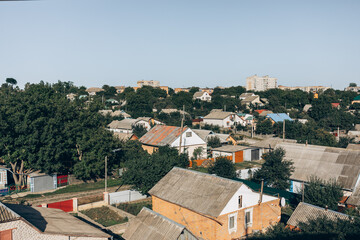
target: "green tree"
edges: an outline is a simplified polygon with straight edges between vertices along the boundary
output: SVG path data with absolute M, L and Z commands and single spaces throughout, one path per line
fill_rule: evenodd
M 195 160 L 200 159 L 200 158 L 202 155 L 204 151 L 204 148 L 203 147 L 199 147 L 195 149 L 194 148 L 192 160 Z
M 17 84 L 17 80 L 16 80 L 13 78 L 6 78 L 6 83 L 13 85 L 16 85 Z
M 289 179 L 294 169 L 292 161 L 284 160 L 285 150 L 281 148 L 278 148 L 274 150 L 267 153 L 262 156 L 265 162 L 259 170 L 255 171 L 252 180 L 257 182 L 261 182 L 261 180 L 264 180 L 265 184 L 272 187 L 279 189 L 284 190 L 288 189 L 290 187 L 290 183 Z
M 342 189 L 340 185 L 334 180 L 325 181 L 315 176 L 311 176 L 307 184 L 305 184 L 304 191 L 304 201 L 311 204 L 322 207 L 327 207 L 337 211 L 338 203 L 341 199 L 343 195 Z
M 213 137 L 209 137 L 208 141 L 207 142 L 208 146 L 212 147 L 210 148 L 215 148 L 223 146 L 221 144 L 220 138 L 216 136 Z
M 133 133 L 139 138 L 140 138 L 147 133 L 147 130 L 145 126 L 138 124 L 134 124 L 136 125 L 132 126 Z
M 220 158 L 216 158 L 216 160 L 214 164 L 208 168 L 208 172 L 211 174 L 215 174 L 218 176 L 226 178 L 232 179 L 236 178 L 236 170 L 235 166 L 232 162 L 225 157 L 218 157 Z
M 268 119 L 266 119 L 262 121 L 257 123 L 256 128 L 256 133 L 259 134 L 272 134 L 274 130 L 273 131 L 273 126 L 272 122 Z
M 349 87 L 357 87 L 357 84 L 355 83 L 351 83 L 350 82 Z
M 162 146 L 164 147 L 159 147 L 159 149 L 151 155 L 149 154 L 135 154 L 130 157 L 125 163 L 126 170 L 123 176 L 124 184 L 128 184 L 133 186 L 133 188 L 139 191 L 144 194 L 147 194 L 150 189 L 175 166 L 184 168 L 188 167 L 189 163 L 188 156 L 185 154 L 179 154 L 177 149 L 166 146 Z

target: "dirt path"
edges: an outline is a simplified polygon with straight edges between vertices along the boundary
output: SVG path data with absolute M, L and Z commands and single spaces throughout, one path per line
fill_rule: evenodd
M 68 200 L 72 198 L 79 198 L 87 196 L 96 195 L 102 194 L 104 191 L 104 189 L 96 189 L 98 190 L 93 190 L 81 192 L 66 193 L 62 194 L 57 194 L 50 196 L 45 196 L 37 198 L 25 198 L 26 202 L 34 206 L 39 205 L 43 203 L 49 203 L 61 201 Z M 114 192 L 117 190 L 118 186 L 114 186 L 116 187 L 108 187 L 108 192 Z M 131 187 L 127 185 L 123 185 L 118 191 L 122 190 L 126 190 L 130 188 Z

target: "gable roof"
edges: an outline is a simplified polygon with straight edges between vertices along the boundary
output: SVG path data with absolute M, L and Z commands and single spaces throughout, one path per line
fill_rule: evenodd
M 108 124 L 108 127 L 112 129 L 127 129 L 131 130 L 133 125 L 137 123 L 140 120 L 134 119 L 124 119 L 120 121 L 119 120 L 115 120 Z
M 206 119 L 224 119 L 230 115 L 234 114 L 236 113 L 230 112 L 218 111 L 215 111 L 211 112 L 203 118 Z
M 210 130 L 197 129 L 193 129 L 193 130 L 202 140 L 206 142 L 208 137 L 213 136 L 215 136 L 214 132 Z
M 272 119 L 275 122 L 281 122 L 285 120 L 292 121 L 294 121 L 285 113 L 269 113 L 271 114 L 267 114 L 267 117 Z
M 100 92 L 104 91 L 104 89 L 96 87 L 91 87 L 85 90 L 85 91 L 89 93 L 90 92 Z
M 149 194 L 164 200 L 183 207 L 198 213 L 214 217 L 218 217 L 226 205 L 236 192 L 243 184 L 240 182 L 212 175 L 190 170 L 174 167 L 171 171 L 160 180 L 149 192 Z
M 349 218 L 349 216 L 345 214 L 331 210 L 327 210 L 323 208 L 317 206 L 302 202 L 300 202 L 286 224 L 298 227 L 300 222 L 306 223 L 310 220 L 315 219 L 319 217 L 325 217 L 331 220 L 337 220 L 338 218 L 341 219 L 345 220 Z
M 203 96 L 206 92 L 202 92 L 198 91 L 200 92 L 195 92 L 193 96 L 193 98 L 199 98 Z
M 0 203 L 0 208 L 12 213 L 16 218 L 11 220 L 23 219 L 32 226 L 42 232 L 46 234 L 53 234 L 71 236 L 96 237 L 103 238 L 107 238 L 111 237 L 111 236 L 92 226 L 78 219 L 73 216 L 58 209 L 47 208 L 26 206 L 22 205 L 10 204 L 6 204 Z
M 170 114 L 175 112 L 179 112 L 180 114 L 189 115 L 191 115 L 185 111 L 176 109 L 163 109 L 159 112 L 161 113 Z
M 253 148 L 253 147 L 237 145 L 226 145 L 216 148 L 214 148 L 213 151 L 228 152 L 232 152 L 230 153 L 241 151 L 246 149 Z
M 179 137 L 181 133 L 181 129 L 180 127 L 161 125 L 157 125 L 151 129 L 144 135 L 139 139 L 140 142 L 147 145 L 158 146 L 162 146 L 169 145 L 172 143 Z M 189 128 L 185 127 L 184 127 L 182 132 L 184 132 Z
M 277 149 L 279 146 L 285 150 L 285 155 L 284 159 L 292 161 L 294 164 L 295 169 L 290 178 L 294 180 L 307 182 L 310 176 L 314 175 L 324 180 L 334 179 L 341 184 L 344 189 L 354 189 L 360 172 L 360 151 L 354 151 L 341 148 L 337 148 L 324 146 L 310 145 L 291 143 L 281 142 L 276 145 Z
M 19 219 L 20 219 L 20 215 L 19 215 L 6 206 L 2 203 L 0 201 L 0 223 L 5 222 L 13 221 Z
M 141 240 L 145 239 L 150 240 L 178 240 L 180 236 L 186 228 L 182 225 L 175 222 L 166 217 L 147 208 L 143 207 L 139 214 L 134 218 L 130 220 L 129 224 L 124 233 L 122 237 L 128 240 Z
M 313 106 L 310 104 L 306 104 L 303 108 L 304 113 L 305 112 L 309 112 L 307 111 Z
M 249 96 L 243 99 L 242 102 L 243 103 L 250 103 L 256 100 L 260 100 L 260 97 L 257 95 L 253 96 Z

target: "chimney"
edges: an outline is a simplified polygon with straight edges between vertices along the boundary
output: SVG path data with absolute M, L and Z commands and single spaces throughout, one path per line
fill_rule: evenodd
M 328 206 L 326 204 L 325 209 L 326 212 L 328 210 Z
M 263 192 L 263 187 L 264 181 L 262 178 L 261 184 L 261 188 L 260 195 L 259 204 L 263 203 L 262 202 Z

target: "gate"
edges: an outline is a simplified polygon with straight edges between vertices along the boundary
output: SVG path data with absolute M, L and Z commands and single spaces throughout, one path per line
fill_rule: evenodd
M 69 200 L 68 200 L 52 203 L 47 204 L 47 207 L 50 208 L 60 209 L 64 211 L 65 212 L 69 212 L 73 211 L 73 200 L 71 199 Z
M 68 175 L 58 175 L 57 178 L 57 187 L 65 186 L 68 185 Z

